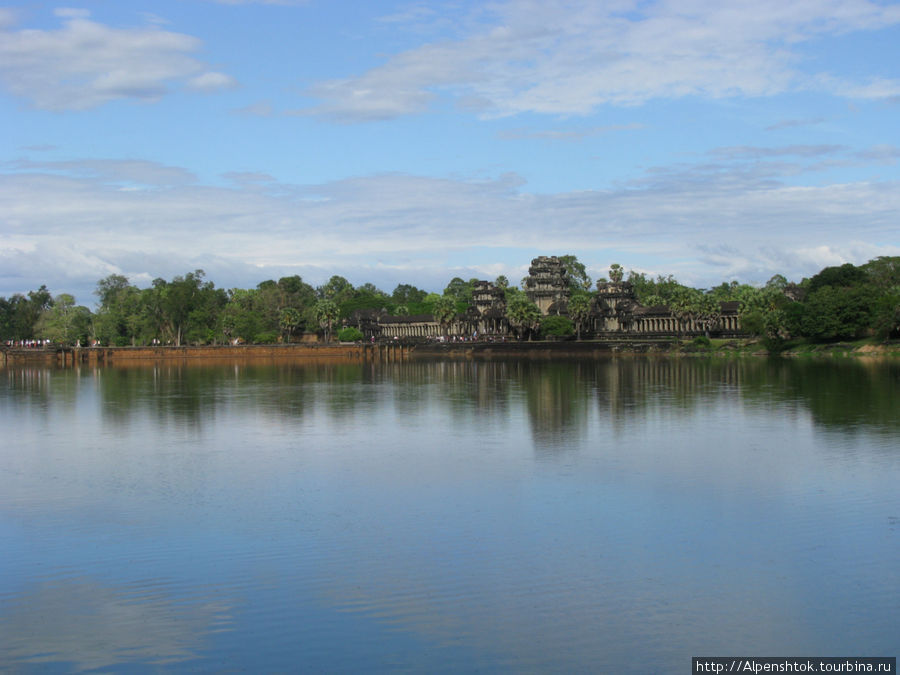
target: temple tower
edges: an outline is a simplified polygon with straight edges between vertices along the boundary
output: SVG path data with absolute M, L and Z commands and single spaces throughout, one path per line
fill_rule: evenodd
M 627 281 L 597 281 L 597 293 L 595 298 L 594 329 L 603 332 L 629 331 L 631 315 L 637 303 L 632 283 Z
M 480 319 L 478 331 L 483 334 L 492 334 L 507 330 L 505 293 L 502 289 L 487 281 L 480 280 L 475 282 L 472 287 L 472 303 Z
M 557 256 L 540 256 L 532 260 L 529 270 L 529 276 L 524 279 L 524 290 L 528 299 L 537 304 L 543 316 L 549 314 L 553 305 L 568 300 L 569 294 L 568 279 L 564 265 Z

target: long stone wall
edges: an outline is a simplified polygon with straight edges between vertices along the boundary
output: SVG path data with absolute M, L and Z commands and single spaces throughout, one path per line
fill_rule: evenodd
M 282 359 L 339 362 L 391 361 L 404 359 L 408 356 L 409 346 L 398 344 L 377 345 L 336 343 L 326 345 L 304 344 L 238 346 L 126 347 L 59 348 L 53 349 L 3 349 L 2 354 L 2 365 L 38 365 L 67 367 L 79 365 L 137 365 L 162 361 L 198 361 L 206 363 L 227 362 L 238 360 L 278 360 Z

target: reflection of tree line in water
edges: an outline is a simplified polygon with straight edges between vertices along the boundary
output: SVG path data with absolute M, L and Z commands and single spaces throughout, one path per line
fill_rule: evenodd
M 235 363 L 229 366 L 208 367 L 196 364 L 167 364 L 146 369 L 98 368 L 100 391 L 104 401 L 104 415 L 126 418 L 135 409 L 152 409 L 160 420 L 171 419 L 201 422 L 212 421 L 216 415 L 233 411 L 240 414 L 248 410 L 259 409 L 283 416 L 299 417 L 319 404 L 324 404 L 332 413 L 351 412 L 360 397 L 347 394 L 348 389 L 366 380 L 365 366 L 353 364 L 340 365 L 310 364 L 247 365 Z
M 103 368 L 75 371 L 29 368 L 6 370 L 7 400 L 40 402 L 43 409 L 51 403 L 74 406 L 81 388 L 79 379 L 89 377 L 97 382 L 104 418 L 124 421 L 136 411 L 152 411 L 160 422 L 175 420 L 200 424 L 214 422 L 216 415 L 257 409 L 266 414 L 299 418 L 320 408 L 333 417 L 345 419 L 363 410 L 377 415 L 391 405 L 396 414 L 407 417 L 422 413 L 427 406 L 440 406 L 456 419 L 504 413 L 523 401 L 535 433 L 567 436 L 585 427 L 589 405 L 595 401 L 603 415 L 615 422 L 642 416 L 651 408 L 691 411 L 718 401 L 733 399 L 762 410 L 787 404 L 805 406 L 819 424 L 828 426 L 869 425 L 892 428 L 900 426 L 896 402 L 900 396 L 900 365 L 882 361 L 721 360 L 713 359 L 631 358 L 623 359 L 549 361 L 420 361 L 386 364 L 250 364 L 219 367 L 174 364 L 145 369 Z
M 778 373 L 782 387 L 776 390 L 781 399 L 800 399 L 807 405 L 816 422 L 827 426 L 840 427 L 864 425 L 888 429 L 900 427 L 900 364 L 876 360 L 852 360 L 834 363 L 814 360 L 807 362 L 787 360 Z

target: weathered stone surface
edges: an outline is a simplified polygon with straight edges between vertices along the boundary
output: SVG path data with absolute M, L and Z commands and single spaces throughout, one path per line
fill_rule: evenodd
M 565 303 L 568 299 L 570 292 L 565 267 L 557 256 L 541 256 L 532 260 L 529 270 L 529 275 L 524 282 L 526 296 L 540 308 L 542 315 L 563 313 Z

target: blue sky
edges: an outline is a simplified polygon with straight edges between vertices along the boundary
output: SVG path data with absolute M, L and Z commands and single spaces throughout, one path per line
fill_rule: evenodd
M 389 291 L 401 281 L 439 292 L 453 276 L 520 280 L 537 254 L 576 254 L 596 279 L 613 264 L 707 288 L 727 280 L 761 284 L 777 272 L 797 281 L 827 266 L 900 253 L 900 3 L 874 0 L 771 0 L 709 2 L 705 0 L 523 0 L 437 3 L 262 0 L 97 0 L 72 4 L 21 2 L 0 9 L 0 296 L 34 289 L 43 283 L 90 305 L 97 279 L 121 273 L 140 286 L 202 267 L 219 287 L 251 287 L 263 280 L 297 273 L 314 285 L 336 274 Z

